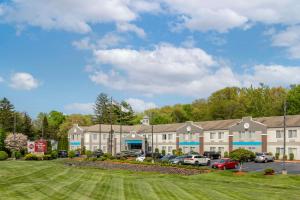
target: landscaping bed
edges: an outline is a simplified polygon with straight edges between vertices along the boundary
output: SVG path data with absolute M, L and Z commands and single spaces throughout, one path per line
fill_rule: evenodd
M 126 162 L 110 161 L 109 160 L 105 161 L 85 161 L 67 160 L 69 161 L 65 161 L 65 165 L 71 166 L 82 167 L 92 167 L 104 169 L 123 170 L 127 170 L 137 172 L 155 172 L 165 174 L 173 174 L 188 175 L 192 175 L 206 173 L 210 172 L 211 170 L 207 168 L 203 167 L 180 167 L 169 165 L 170 166 L 165 166 L 157 164 L 130 163 Z

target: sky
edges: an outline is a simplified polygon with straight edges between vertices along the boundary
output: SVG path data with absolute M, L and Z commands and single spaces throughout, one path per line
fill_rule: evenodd
M 288 87 L 292 84 L 300 84 L 300 2 L 296 0 L 254 0 L 250 1 L 236 0 L 95 0 L 0 0 L 0 98 L 7 97 L 15 106 L 18 111 L 27 112 L 34 117 L 40 112 L 48 112 L 55 109 L 67 114 L 76 113 L 88 114 L 93 112 L 92 107 L 97 95 L 102 92 L 106 93 L 117 101 L 125 100 L 130 103 L 136 112 L 141 112 L 146 109 L 181 103 L 189 103 L 198 98 L 205 98 L 218 89 L 234 86 L 241 87 L 257 86 L 261 83 L 271 86 Z

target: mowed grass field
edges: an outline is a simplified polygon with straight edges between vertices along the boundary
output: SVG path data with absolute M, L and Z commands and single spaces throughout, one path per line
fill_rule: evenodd
M 168 175 L 164 175 L 152 173 L 137 173 L 126 171 L 116 171 L 87 168 L 80 168 L 64 166 L 60 161 L 2 161 L 0 164 L 0 200 L 19 199 L 72 199 L 76 200 L 83 199 L 107 199 L 111 200 L 134 199 L 178 199 L 182 200 L 195 199 L 244 199 L 253 199 L 257 200 L 262 199 L 284 199 L 295 200 L 300 199 L 300 176 L 292 175 L 285 176 L 281 175 L 271 176 L 265 176 L 255 173 L 240 176 L 234 175 L 230 172 L 215 172 L 206 174 L 190 176 Z

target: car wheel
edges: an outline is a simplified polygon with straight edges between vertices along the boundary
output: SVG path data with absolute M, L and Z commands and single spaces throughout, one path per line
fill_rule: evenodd
M 264 159 L 266 160 L 263 162 L 267 163 L 268 161 L 268 159 Z

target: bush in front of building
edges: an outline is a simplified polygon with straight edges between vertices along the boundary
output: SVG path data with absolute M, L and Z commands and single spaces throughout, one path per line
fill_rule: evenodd
M 183 155 L 182 148 L 178 148 L 180 149 L 176 150 L 176 155 L 179 156 Z
M 172 151 L 172 155 L 176 155 L 176 149 L 173 149 Z
M 53 159 L 57 159 L 58 157 L 58 152 L 55 150 L 54 149 L 51 153 L 52 160 Z
M 287 160 L 287 155 L 283 155 L 283 160 Z
M 251 151 L 244 149 L 236 149 L 232 151 L 231 151 L 229 155 L 229 157 L 233 160 L 238 161 L 240 164 L 240 171 L 242 171 L 242 166 L 244 162 L 247 162 L 253 160 L 255 158 L 255 154 Z
M 53 159 L 51 154 L 45 154 L 47 155 L 43 155 L 42 159 L 43 157 L 43 160 L 52 160 Z
M 85 154 L 87 158 L 91 158 L 93 154 L 92 155 L 92 151 L 88 150 L 87 151 L 86 149 Z
M 229 154 L 226 150 L 224 153 L 224 158 L 229 158 Z
M 74 150 L 70 150 L 68 153 L 68 157 L 72 159 L 72 158 L 76 157 L 74 156 L 76 155 Z
M 155 153 L 159 153 L 159 149 L 157 148 L 155 148 Z
M 291 153 L 289 155 L 289 160 L 294 160 L 294 155 L 295 154 Z
M 163 148 L 162 153 L 162 155 L 165 156 L 166 154 L 166 152 Z
M 20 159 L 22 156 L 22 155 L 20 151 L 16 151 L 14 152 L 14 156 L 16 159 Z
M 278 160 L 279 160 L 280 153 L 279 155 L 279 153 L 275 153 L 275 159 Z
M 24 159 L 27 160 L 38 160 L 38 157 L 34 154 L 28 153 L 30 154 L 25 155 Z
M 0 161 L 6 160 L 8 158 L 8 154 L 4 151 L 0 151 Z

